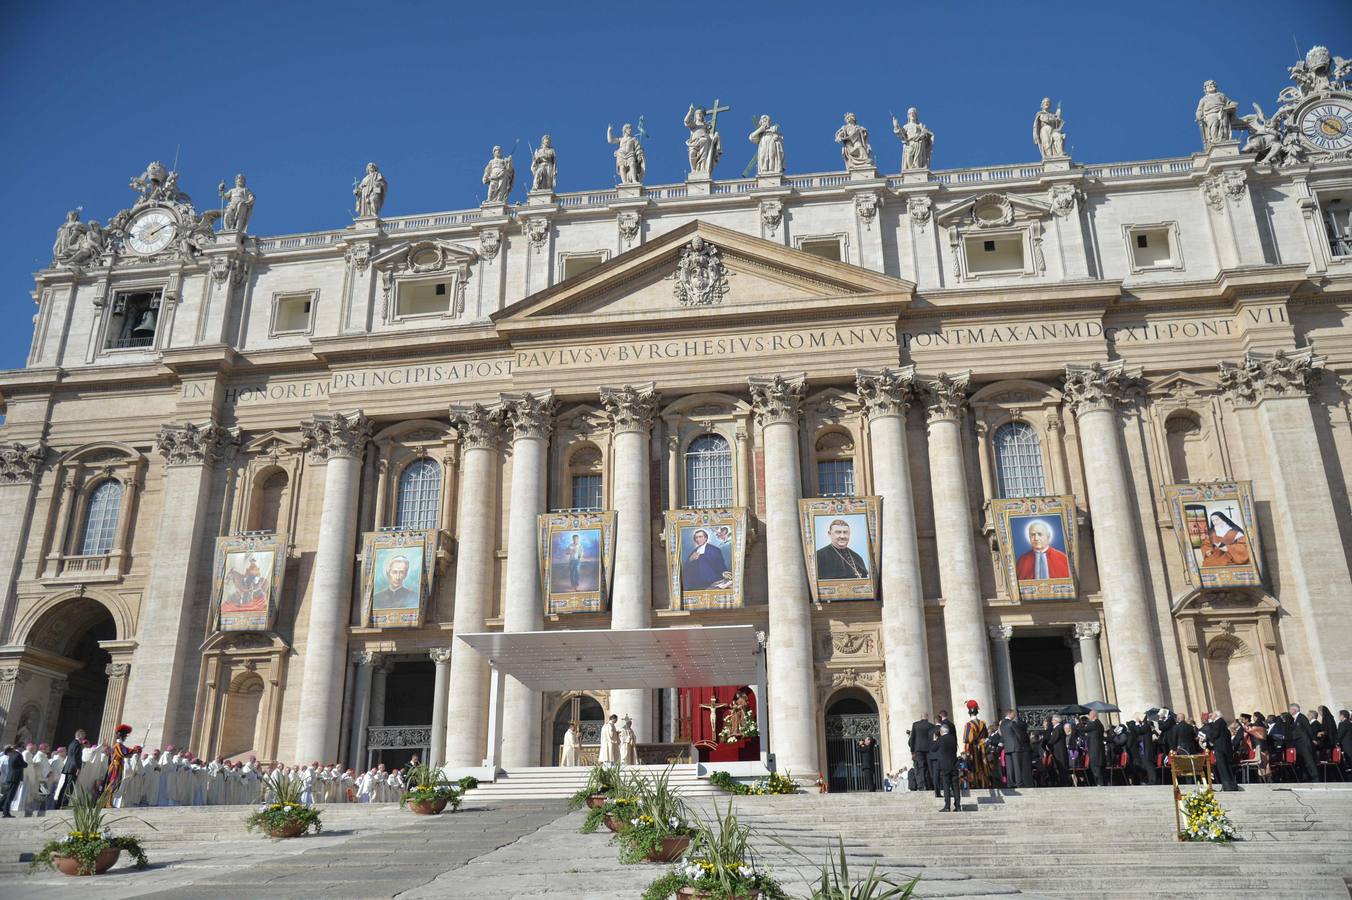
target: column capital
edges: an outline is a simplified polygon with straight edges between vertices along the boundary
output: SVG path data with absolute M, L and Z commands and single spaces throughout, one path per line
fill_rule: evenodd
M 1122 360 L 1106 363 L 1092 363 L 1087 366 L 1067 363 L 1064 370 L 1064 395 L 1073 412 L 1078 416 L 1082 413 L 1101 410 L 1111 411 L 1134 400 L 1139 393 L 1140 369 L 1128 370 Z
M 628 384 L 617 387 L 601 387 L 599 392 L 600 400 L 614 432 L 639 432 L 647 434 L 656 418 L 660 395 L 655 388 L 655 381 L 638 384 Z
M 988 632 L 991 639 L 995 641 L 1006 642 L 1011 640 L 1013 631 L 1013 627 L 1008 625 L 988 625 Z
M 501 442 L 504 413 L 500 405 L 485 406 L 479 403 L 470 404 L 452 404 L 449 409 L 449 415 L 452 423 L 459 433 L 462 447 L 466 449 L 481 449 L 496 450 Z
M 212 421 L 200 426 L 192 424 L 163 425 L 155 439 L 155 446 L 170 466 L 213 465 L 224 457 L 226 453 L 239 444 L 239 429 L 222 427 Z
M 348 413 L 316 413 L 311 421 L 301 423 L 302 447 L 317 461 L 339 458 L 360 459 L 374 429 L 371 421 L 361 410 Z
M 46 456 L 47 449 L 44 443 L 39 441 L 29 446 L 17 441 L 0 444 L 0 485 L 11 484 L 32 483 L 37 479 Z
M 763 426 L 778 423 L 797 424 L 802 402 L 806 393 L 806 372 L 785 377 L 779 375 L 767 376 L 753 376 L 747 379 L 753 408 Z
M 907 366 L 899 369 L 886 368 L 878 369 L 855 369 L 857 392 L 870 419 L 889 416 L 905 417 L 914 394 L 915 366 Z
M 915 392 L 925 406 L 928 421 L 949 420 L 960 420 L 966 406 L 971 374 L 970 369 L 956 373 L 944 373 L 931 377 L 926 376 L 918 378 L 914 381 Z
M 383 655 L 375 651 L 367 649 L 350 651 L 350 659 L 353 664 L 360 667 L 363 666 L 373 667 L 383 663 Z
M 514 394 L 500 394 L 500 404 L 503 411 L 504 424 L 511 429 L 513 440 L 530 439 L 541 439 L 547 441 L 551 435 L 558 408 L 558 403 L 552 390 L 542 392 Z
M 17 684 L 21 684 L 25 682 L 30 678 L 31 673 L 27 670 L 15 666 L 0 668 L 0 684 L 10 683 Z
M 1317 386 L 1323 374 L 1327 357 L 1315 355 L 1311 347 L 1290 351 L 1279 350 L 1272 354 L 1247 352 L 1239 363 L 1219 362 L 1221 390 L 1238 406 L 1253 406 L 1266 399 L 1296 397 L 1308 397 Z
M 105 666 L 105 674 L 112 678 L 124 678 L 130 673 L 130 664 L 123 662 L 118 663 L 110 663 Z
M 449 663 L 452 655 L 451 647 L 433 648 L 428 651 L 428 656 L 436 665 L 441 666 Z
M 1101 633 L 1101 624 L 1096 621 L 1075 623 L 1074 628 L 1074 635 L 1078 640 L 1097 639 Z

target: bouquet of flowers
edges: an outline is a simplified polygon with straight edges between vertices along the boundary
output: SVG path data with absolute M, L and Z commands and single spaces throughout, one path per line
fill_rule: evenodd
M 1213 791 L 1208 788 L 1199 788 L 1186 795 L 1181 802 L 1184 818 L 1183 829 L 1179 837 L 1186 841 L 1227 842 L 1235 840 L 1236 830 L 1216 798 Z
M 776 772 L 764 777 L 759 778 L 750 784 L 745 784 L 735 781 L 727 772 L 713 772 L 709 777 L 710 784 L 728 793 L 742 795 L 757 795 L 755 796 L 789 794 L 798 793 L 798 785 L 790 775 Z
M 726 720 L 718 736 L 719 743 L 731 743 L 740 739 L 758 737 L 759 729 L 753 714 L 748 710 L 744 716 L 739 730 L 734 729 L 734 724 L 731 719 Z

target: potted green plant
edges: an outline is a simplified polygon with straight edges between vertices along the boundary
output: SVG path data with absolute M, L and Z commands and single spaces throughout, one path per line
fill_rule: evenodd
M 440 769 L 426 765 L 418 765 L 410 768 L 407 773 L 407 782 L 410 788 L 401 795 L 401 802 L 417 815 L 439 814 L 449 805 L 453 811 L 458 810 L 464 793 L 460 787 L 446 779 Z
M 114 837 L 110 827 L 133 816 L 122 816 L 114 819 L 107 817 L 106 796 L 77 789 L 71 803 L 71 818 L 65 822 L 53 822 L 45 828 L 67 827 L 66 838 L 47 842 L 34 856 L 30 864 L 30 869 L 46 866 L 69 876 L 101 875 L 115 864 L 124 850 L 132 855 L 136 869 L 147 868 L 148 860 L 138 838 L 128 835 Z M 143 824 L 156 829 L 138 818 Z
M 591 767 L 586 784 L 569 798 L 568 809 L 578 809 L 585 805 L 592 809 L 600 807 L 608 796 L 613 793 L 619 781 L 619 765 L 609 766 L 598 764 Z
M 783 774 L 773 772 L 748 784 L 736 781 L 727 772 L 717 771 L 708 776 L 710 784 L 727 793 L 741 795 L 774 795 L 793 794 L 798 792 L 797 782 L 787 773 Z
M 652 882 L 643 893 L 642 900 L 664 900 L 673 896 L 686 900 L 787 900 L 787 896 L 777 881 L 757 865 L 750 844 L 751 827 L 738 823 L 730 800 L 726 812 L 720 811 L 715 801 L 713 818 L 708 820 L 696 815 L 695 832 L 686 858 L 667 873 Z
M 836 838 L 834 847 L 828 842 L 826 862 L 818 867 L 818 875 L 813 879 L 812 900 L 910 900 L 914 895 L 919 875 L 904 884 L 899 884 L 885 874 L 878 872 L 876 864 L 872 865 L 862 878 L 853 878 L 850 873 L 843 840 Z M 809 857 L 777 835 L 773 839 L 783 848 L 807 861 Z
M 643 860 L 651 862 L 674 862 L 686 851 L 696 830 L 689 824 L 687 807 L 670 787 L 669 780 L 671 772 L 670 768 L 636 786 L 637 790 L 635 814 L 619 832 L 616 839 L 621 846 L 620 860 L 625 863 L 634 863 Z
M 318 834 L 322 829 L 320 811 L 301 802 L 303 783 L 300 777 L 277 771 L 266 776 L 263 781 L 264 804 L 246 819 L 247 830 L 251 832 L 259 828 L 268 836 L 275 839 L 287 839 L 303 835 L 312 830 Z

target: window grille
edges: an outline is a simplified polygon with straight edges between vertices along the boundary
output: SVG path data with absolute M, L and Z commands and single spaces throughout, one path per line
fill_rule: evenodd
M 1024 422 L 1012 422 L 1000 427 L 995 434 L 995 451 L 1000 497 L 1014 497 L 1038 496 L 1046 493 L 1045 479 L 1040 441 L 1033 427 Z
M 107 554 L 112 550 L 118 523 L 123 492 L 123 484 L 114 480 L 104 480 L 91 493 L 85 518 L 81 555 L 87 556 Z
M 718 434 L 704 434 L 692 441 L 685 453 L 685 503 L 687 507 L 704 508 L 732 506 L 733 500 L 732 454 L 728 441 Z
M 438 528 L 441 481 L 441 468 L 434 460 L 423 458 L 410 463 L 402 472 L 399 480 L 396 522 L 398 528 L 424 530 Z
M 853 462 L 850 458 L 842 460 L 821 460 L 817 462 L 818 474 L 818 486 L 822 496 L 854 496 L 855 488 Z
M 598 510 L 602 508 L 603 480 L 601 474 L 573 474 L 571 481 L 571 508 L 581 510 Z

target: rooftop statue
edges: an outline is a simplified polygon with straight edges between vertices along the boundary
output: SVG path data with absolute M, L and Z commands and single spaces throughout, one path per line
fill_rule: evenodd
M 218 185 L 218 194 L 226 203 L 222 218 L 222 229 L 229 231 L 246 231 L 255 201 L 255 195 L 246 185 L 245 177 L 242 173 L 235 176 L 234 186 L 229 189 L 224 181 Z
M 772 123 L 770 116 L 761 115 L 755 130 L 749 136 L 749 140 L 757 146 L 756 166 L 758 176 L 782 175 L 785 167 L 785 156 L 782 136 L 779 125 Z
M 631 124 L 627 123 L 622 126 L 622 134 L 617 137 L 613 135 L 613 127 L 607 124 L 607 143 L 618 145 L 614 153 L 616 164 L 616 175 L 621 185 L 642 185 L 645 171 L 645 158 L 644 151 Z
M 1215 80 L 1207 80 L 1204 84 L 1204 93 L 1197 106 L 1195 118 L 1201 129 L 1204 148 L 1208 148 L 1217 143 L 1231 140 L 1237 104 L 1218 90 Z
M 1043 98 L 1039 111 L 1035 115 L 1033 126 L 1033 139 L 1044 160 L 1051 158 L 1061 158 L 1066 156 L 1065 146 L 1064 121 L 1059 104 L 1053 113 L 1050 98 Z
M 854 113 L 848 111 L 844 117 L 844 124 L 835 133 L 835 141 L 841 144 L 842 158 L 848 170 L 871 169 L 875 167 L 874 157 L 869 142 L 869 134 L 867 129 L 858 123 Z
M 484 168 L 482 183 L 488 186 L 486 204 L 502 204 L 507 202 L 514 183 L 515 174 L 512 158 L 503 156 L 501 146 L 493 146 L 492 156 Z
M 709 178 L 721 157 L 722 151 L 720 133 L 716 130 L 717 114 L 721 111 L 729 111 L 731 107 L 720 107 L 716 99 L 712 108 L 709 112 L 691 104 L 683 123 L 690 130 L 690 135 L 686 142 L 691 177 Z
M 907 112 L 907 119 L 905 124 L 900 123 L 895 116 L 892 117 L 893 131 L 904 144 L 902 163 L 902 169 L 928 169 L 931 163 L 934 135 L 918 118 L 918 110 L 914 107 L 910 107 Z
M 356 198 L 356 213 L 358 217 L 378 217 L 388 192 L 388 182 L 374 162 L 369 162 L 366 167 L 366 174 L 354 188 L 353 193 Z
M 552 145 L 551 135 L 545 134 L 541 140 L 541 146 L 533 152 L 531 165 L 532 179 L 531 191 L 553 191 L 556 186 L 557 175 L 556 152 Z

